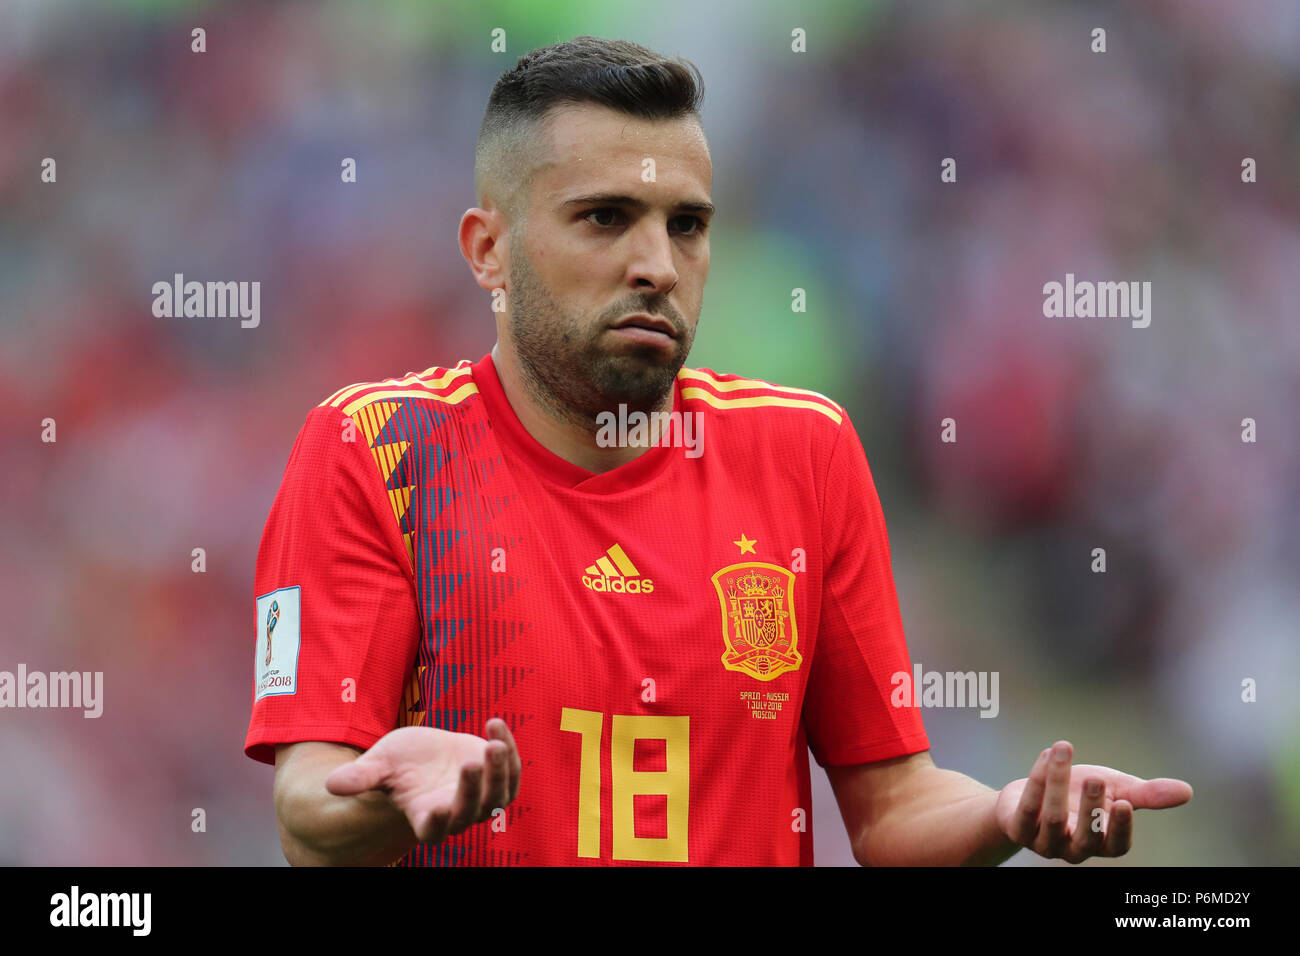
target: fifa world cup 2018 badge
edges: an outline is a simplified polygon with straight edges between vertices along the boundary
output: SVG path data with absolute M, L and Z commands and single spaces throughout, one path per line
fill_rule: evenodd
M 726 669 L 741 672 L 761 681 L 770 681 L 801 666 L 802 658 L 797 648 L 797 630 L 793 603 L 794 573 L 775 564 L 752 562 L 728 566 L 714 573 L 712 580 L 720 600 L 725 648 L 721 661 Z
M 266 638 L 267 636 L 266 648 L 265 665 L 270 666 L 272 655 L 272 633 L 280 617 L 280 608 L 278 602 L 273 600 L 267 614 L 266 627 Z

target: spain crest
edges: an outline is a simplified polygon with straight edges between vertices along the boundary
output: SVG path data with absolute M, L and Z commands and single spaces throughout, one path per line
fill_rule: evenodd
M 797 648 L 797 630 L 793 605 L 794 573 L 775 564 L 752 562 L 728 566 L 715 573 L 712 580 L 720 599 L 725 650 L 721 659 L 725 669 L 741 672 L 761 681 L 768 681 L 800 667 L 802 660 Z

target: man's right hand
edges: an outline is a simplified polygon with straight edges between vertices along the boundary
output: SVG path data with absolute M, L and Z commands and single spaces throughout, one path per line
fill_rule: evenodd
M 504 720 L 493 718 L 485 726 L 487 738 L 426 727 L 405 727 L 389 732 L 360 756 L 335 768 L 324 781 L 328 792 L 340 796 L 359 795 L 371 790 L 383 791 L 405 815 L 418 841 L 435 843 L 491 818 L 494 810 L 505 807 L 517 796 L 522 765 L 512 734 Z

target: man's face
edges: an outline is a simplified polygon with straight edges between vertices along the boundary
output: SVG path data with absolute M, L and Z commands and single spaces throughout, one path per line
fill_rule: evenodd
M 663 403 L 689 352 L 699 318 L 709 261 L 711 162 L 701 127 L 695 119 L 646 121 L 593 105 L 563 107 L 551 114 L 542 140 L 548 161 L 535 172 L 525 224 L 513 223 L 508 241 L 508 323 L 521 372 L 534 396 L 564 418 L 588 423 L 599 413 L 623 403 L 632 409 L 651 410 Z M 653 330 L 654 320 L 667 324 L 663 331 Z M 653 320 L 630 318 L 642 312 Z

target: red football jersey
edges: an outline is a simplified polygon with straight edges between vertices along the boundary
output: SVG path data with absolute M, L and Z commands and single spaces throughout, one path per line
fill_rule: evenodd
M 491 716 L 508 721 L 524 762 L 519 795 L 501 816 L 436 845 L 420 845 L 396 864 L 813 864 L 808 747 L 822 765 L 856 765 L 929 749 L 919 709 L 890 706 L 892 674 L 911 671 L 892 574 L 885 522 L 861 443 L 844 409 L 819 393 L 704 370 L 682 369 L 674 385 L 674 420 L 657 444 L 622 467 L 596 475 L 555 456 L 531 437 L 514 415 L 490 357 L 341 390 L 307 414 L 265 528 L 256 565 L 257 631 L 252 715 L 244 749 L 250 757 L 273 764 L 275 744 L 320 739 L 368 748 L 396 726 L 421 725 L 481 735 Z M 637 417 L 622 415 L 605 437 L 637 437 Z

